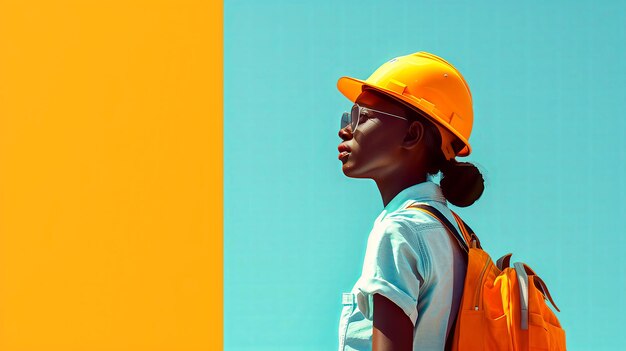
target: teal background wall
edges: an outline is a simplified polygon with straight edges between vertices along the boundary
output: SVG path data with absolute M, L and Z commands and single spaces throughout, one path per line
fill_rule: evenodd
M 625 317 L 626 265 L 624 247 L 626 137 L 626 1 L 533 1 L 506 3 L 495 1 L 454 2 L 416 1 L 318 1 L 314 2 L 225 0 L 225 128 L 224 338 L 226 350 L 336 350 L 341 293 L 350 289 L 360 274 L 368 231 L 383 205 L 372 181 L 348 179 L 341 173 L 337 152 L 340 114 L 351 105 L 336 89 L 335 83 L 342 74 L 364 79 L 389 58 L 426 50 L 446 58 L 462 72 L 470 86 L 474 99 L 475 124 L 470 140 L 474 152 L 466 159 L 479 165 L 486 179 L 486 192 L 471 208 L 455 209 L 480 236 L 486 249 L 494 258 L 513 251 L 513 259 L 527 262 L 543 277 L 562 312 L 557 314 L 566 330 L 569 350 L 613 350 L 626 348 Z

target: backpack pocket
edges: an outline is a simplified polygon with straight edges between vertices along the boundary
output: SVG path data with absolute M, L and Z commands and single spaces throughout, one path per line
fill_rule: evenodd
M 457 349 L 461 350 L 493 350 L 512 351 L 513 347 L 512 343 L 506 315 L 502 315 L 495 319 L 487 316 L 483 310 L 464 310 L 459 314 L 460 322 L 464 327 L 459 332 L 458 339 L 456 343 Z
M 529 351 L 566 351 L 565 342 L 565 332 L 561 327 L 553 325 L 545 321 L 541 314 L 531 312 L 529 315 Z
M 495 319 L 485 318 L 487 325 L 485 336 L 485 341 L 484 350 L 507 350 L 512 351 L 513 349 L 512 341 L 507 321 L 507 315 L 503 315 Z

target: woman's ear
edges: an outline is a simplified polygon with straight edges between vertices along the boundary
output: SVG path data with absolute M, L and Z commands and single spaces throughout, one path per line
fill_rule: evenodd
M 408 129 L 405 137 L 403 141 L 403 147 L 411 149 L 415 147 L 421 142 L 424 137 L 424 128 L 423 124 L 418 121 L 412 121 Z

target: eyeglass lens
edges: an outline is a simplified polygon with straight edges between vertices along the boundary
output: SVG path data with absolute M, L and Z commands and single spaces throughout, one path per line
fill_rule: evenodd
M 358 126 L 360 111 L 360 106 L 356 105 L 355 104 L 352 108 L 350 113 L 346 112 L 345 111 L 342 115 L 341 122 L 341 129 L 345 128 L 347 125 L 351 125 L 352 132 L 356 131 L 356 130 Z
M 341 129 L 343 129 L 349 124 L 351 124 L 351 114 L 347 112 L 345 112 L 342 114 L 341 123 Z
M 358 126 L 360 111 L 360 106 L 359 106 L 355 104 L 352 108 L 351 111 L 351 121 L 352 131 L 355 132 Z

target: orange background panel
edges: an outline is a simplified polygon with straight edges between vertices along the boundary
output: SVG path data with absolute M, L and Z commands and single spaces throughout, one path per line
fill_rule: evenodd
M 205 1 L 0 1 L 0 350 L 221 350 L 222 346 L 222 3 Z

